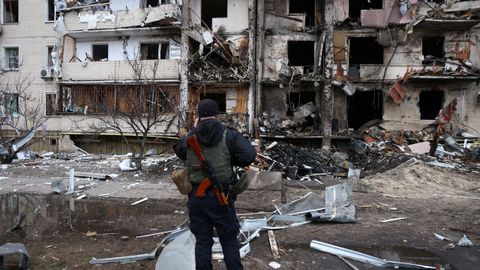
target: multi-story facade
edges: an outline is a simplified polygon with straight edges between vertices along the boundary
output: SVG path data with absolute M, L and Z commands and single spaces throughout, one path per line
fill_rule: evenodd
M 1 18 L 0 49 L 2 72 L 0 79 L 2 90 L 8 87 L 13 90 L 8 93 L 2 92 L 2 116 L 9 114 L 15 119 L 19 117 L 16 113 L 18 107 L 23 105 L 24 101 L 18 95 L 18 91 L 12 89 L 18 86 L 25 87 L 29 84 L 28 90 L 31 104 L 28 106 L 35 106 L 39 103 L 43 104 L 37 113 L 45 115 L 47 109 L 45 105 L 51 94 L 56 94 L 56 85 L 54 81 L 41 78 L 40 74 L 41 70 L 53 65 L 51 54 L 56 42 L 55 34 L 53 27 L 55 16 L 54 1 L 35 1 L 7 0 L 1 2 Z M 58 150 L 59 140 L 55 133 L 45 132 L 49 127 L 43 126 L 45 140 L 40 141 L 37 149 L 50 150 Z M 3 131 L 9 127 L 2 126 Z M 3 135 L 8 135 L 8 132 L 2 132 Z
M 127 111 L 129 98 L 142 95 L 139 86 L 152 85 L 161 92 L 159 104 L 167 100 L 174 103 L 175 109 L 162 111 L 173 116 L 171 120 L 151 131 L 151 143 L 165 144 L 181 127 L 193 124 L 196 105 L 201 98 L 208 97 L 218 101 L 223 119 L 243 132 L 265 137 L 310 138 L 319 145 L 330 146 L 330 139 L 344 138 L 371 120 L 379 119 L 386 130 L 419 130 L 432 123 L 440 110 L 455 99 L 459 102 L 450 129 L 463 128 L 475 134 L 480 128 L 479 71 L 479 55 L 477 29 L 480 1 L 308 0 L 168 0 L 56 1 L 46 1 L 41 5 L 25 0 L 3 0 L 2 5 L 3 23 L 0 39 L 6 66 L 16 64 L 8 61 L 15 54 L 25 62 L 18 70 L 9 70 L 4 76 L 32 73 L 34 80 L 30 90 L 43 102 L 48 121 L 43 129 L 57 137 L 59 147 L 72 141 L 92 151 L 102 145 L 101 152 L 112 152 L 119 141 L 112 132 L 105 132 L 92 143 L 82 145 L 88 116 L 105 114 L 106 108 Z M 140 65 L 141 77 L 134 75 Z

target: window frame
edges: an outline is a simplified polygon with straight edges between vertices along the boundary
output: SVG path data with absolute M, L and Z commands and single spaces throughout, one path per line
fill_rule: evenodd
M 170 58 L 170 43 L 169 41 L 167 42 L 159 42 L 159 50 L 158 59 L 161 60 L 169 60 Z M 164 53 L 164 49 L 166 46 L 165 57 L 166 58 L 162 58 L 162 54 Z
M 1 4 L 2 6 L 2 24 L 18 24 L 20 20 L 19 16 L 20 14 L 19 0 L 2 0 Z M 16 21 L 7 22 L 6 19 L 6 2 L 16 2 L 17 4 L 17 8 Z
M 3 60 L 5 61 L 4 66 L 4 70 L 7 71 L 14 71 L 19 70 L 20 66 L 20 50 L 18 46 L 7 46 L 3 47 Z M 11 50 L 12 49 L 16 49 L 17 57 L 16 67 L 10 67 L 10 56 L 7 55 L 7 50 Z M 7 58 L 8 56 L 8 60 Z
M 141 42 L 140 45 L 140 60 L 160 60 L 161 50 L 161 42 Z M 157 45 L 157 58 L 148 59 L 148 51 L 146 56 L 142 54 L 143 48 L 143 46 L 148 46 L 151 45 Z
M 58 109 L 55 107 L 58 107 L 58 105 L 56 102 L 57 98 L 56 95 L 58 95 L 54 92 L 45 92 L 45 110 L 44 112 L 46 117 L 56 116 Z M 46 98 L 50 95 L 54 96 L 53 103 L 49 105 L 54 105 L 51 107 L 52 111 L 49 115 L 48 106 L 49 106 L 48 98 Z
M 97 46 L 106 46 L 107 48 L 107 61 L 109 61 L 109 47 L 110 47 L 108 43 L 94 43 L 96 44 L 91 44 L 91 57 L 93 62 L 105 62 L 100 59 L 98 60 L 95 59 L 94 52 L 94 47 Z M 104 59 L 103 57 L 102 59 Z
M 13 117 L 17 117 L 19 116 L 18 111 L 19 113 L 19 94 L 17 93 L 5 93 L 3 97 L 4 99 L 4 105 L 3 103 L 5 115 L 8 115 Z M 15 101 L 15 110 L 13 111 L 11 107 L 12 100 L 13 101 Z
M 50 68 L 54 66 L 54 60 L 52 56 L 51 57 L 51 53 L 54 50 L 55 46 L 56 45 L 47 45 L 46 48 L 46 56 L 45 67 Z M 49 51 L 50 47 L 52 49 L 51 52 L 50 53 Z M 51 66 L 50 64 L 51 61 Z
M 55 21 L 56 17 L 56 11 L 55 0 L 45 0 L 46 11 L 45 22 L 48 23 L 53 23 Z M 53 1 L 53 7 L 52 5 L 53 11 L 53 18 L 54 19 L 50 20 L 50 1 Z

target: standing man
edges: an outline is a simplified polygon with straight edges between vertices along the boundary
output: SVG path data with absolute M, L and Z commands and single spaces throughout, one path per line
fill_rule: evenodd
M 239 252 L 239 243 L 237 237 L 239 230 L 239 224 L 234 206 L 234 200 L 235 194 L 229 194 L 230 187 L 234 176 L 232 165 L 243 167 L 247 166 L 255 160 L 256 152 L 249 142 L 239 132 L 222 124 L 216 117 L 218 113 L 218 105 L 213 99 L 203 99 L 198 106 L 198 117 L 194 129 L 185 136 L 181 137 L 179 142 L 175 146 L 175 152 L 178 157 L 186 162 L 189 177 L 193 187 L 192 191 L 188 195 L 188 204 L 191 232 L 196 236 L 195 255 L 196 269 L 207 270 L 212 269 L 211 259 L 213 240 L 213 228 L 215 227 L 223 249 L 224 259 L 228 270 L 243 269 Z M 202 163 L 187 142 L 187 137 L 196 135 L 202 151 L 207 161 L 212 165 L 212 169 L 228 200 L 226 205 L 222 204 L 214 188 L 211 184 L 203 194 L 198 194 L 198 190 L 206 176 L 202 167 Z

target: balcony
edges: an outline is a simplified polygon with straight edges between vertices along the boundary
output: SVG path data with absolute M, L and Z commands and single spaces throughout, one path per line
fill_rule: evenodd
M 63 63 L 62 70 L 62 81 L 125 81 L 130 81 L 134 80 L 134 72 L 128 61 L 104 61 L 100 62 L 73 62 Z M 160 60 L 155 75 L 151 67 L 152 67 L 157 60 L 142 60 L 141 63 L 144 67 L 144 71 L 142 77 L 148 80 L 155 78 L 155 80 L 179 81 L 179 60 Z
M 75 36 L 76 33 L 82 33 L 97 30 L 118 30 L 122 28 L 129 28 L 149 26 L 162 26 L 169 25 L 180 20 L 181 13 L 179 5 L 171 4 L 165 4 L 157 7 L 131 10 L 122 10 L 113 12 L 107 11 L 96 11 L 95 13 L 83 11 L 79 13 L 75 12 L 66 13 L 64 19 L 68 34 Z

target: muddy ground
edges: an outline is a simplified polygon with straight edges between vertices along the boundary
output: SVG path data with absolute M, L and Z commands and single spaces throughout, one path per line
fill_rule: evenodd
M 155 269 L 156 260 L 140 261 L 130 264 L 113 264 L 92 266 L 89 262 L 92 257 L 101 258 L 147 253 L 153 250 L 163 236 L 136 239 L 136 236 L 174 229 L 188 218 L 185 199 L 178 194 L 167 177 L 172 165 L 154 165 L 166 157 L 149 158 L 145 172 L 121 172 L 117 167 L 122 157 L 76 157 L 69 160 L 52 159 L 48 160 L 18 161 L 0 169 L 0 244 L 7 242 L 19 242 L 25 244 L 31 257 L 31 269 Z M 311 249 L 309 245 L 311 240 L 317 240 L 349 248 L 387 259 L 430 265 L 438 264 L 447 269 L 480 269 L 480 174 L 475 171 L 465 171 L 437 168 L 420 163 L 395 169 L 360 180 L 354 184 L 354 200 L 357 212 L 357 222 L 353 224 L 309 224 L 294 228 L 274 231 L 281 257 L 275 261 L 269 248 L 267 232 L 263 233 L 251 242 L 251 251 L 243 260 L 246 269 L 271 269 L 267 263 L 274 261 L 280 263 L 282 269 L 352 269 L 336 257 Z M 237 208 L 239 213 L 246 213 L 275 210 L 274 205 L 280 203 L 280 193 L 276 191 L 248 191 L 239 197 Z M 104 181 L 76 178 L 76 187 L 80 192 L 70 195 L 51 193 L 50 182 L 63 179 L 68 186 L 66 172 L 71 168 L 81 171 L 119 175 L 111 181 Z M 324 184 L 288 182 L 287 197 L 289 202 L 312 191 L 322 195 L 326 185 L 337 183 L 340 179 L 324 179 Z M 444 248 L 450 242 L 437 240 L 432 233 L 438 233 L 458 241 L 465 233 L 476 245 L 472 247 Z M 8 231 L 22 212 L 26 217 L 20 230 Z M 351 262 L 360 269 L 377 269 L 367 264 Z M 384 223 L 379 221 L 403 216 L 406 220 Z M 17 258 L 9 256 L 6 263 L 11 270 Z M 137 205 L 129 204 L 145 197 L 150 199 Z M 214 261 L 215 269 L 224 269 L 222 262 Z M 70 200 L 82 194 L 88 195 L 81 200 Z

